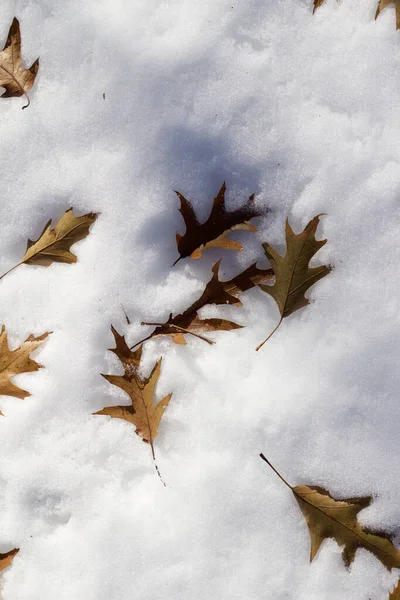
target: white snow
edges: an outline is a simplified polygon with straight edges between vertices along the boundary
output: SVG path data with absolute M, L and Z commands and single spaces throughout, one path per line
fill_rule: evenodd
M 262 450 L 290 482 L 325 486 L 337 497 L 373 494 L 373 504 L 359 515 L 365 525 L 399 534 L 400 314 L 400 211 L 400 32 L 396 32 L 392 7 L 374 21 L 377 0 L 327 0 L 312 18 L 312 0 L 4 0 L 0 5 L 0 43 L 4 44 L 13 16 L 20 18 L 25 66 L 40 56 L 40 69 L 28 109 L 22 111 L 23 99 L 0 100 L 1 232 L 1 274 L 23 256 L 27 238 L 36 239 L 49 218 L 57 219 L 72 205 L 77 213 L 101 212 L 87 239 L 73 247 L 80 260 L 75 266 L 55 264 L 48 268 L 23 266 L 1 281 L 0 323 L 5 323 L 13 348 L 32 333 L 54 332 L 34 357 L 46 368 L 14 380 L 33 394 L 24 401 L 1 396 L 0 447 L 0 551 L 21 547 L 11 567 L 1 575 L 2 599 L 16 600 L 386 600 L 400 573 L 389 573 L 374 556 L 361 549 L 347 572 L 335 541 L 327 540 L 310 566 L 308 529 L 291 493 L 258 456 Z M 268 241 L 283 252 L 285 217 L 298 232 L 318 213 L 324 213 L 317 237 L 330 240 L 315 258 L 315 264 L 332 263 L 336 269 L 308 292 L 315 303 L 287 319 L 259 353 L 253 349 L 275 327 L 279 312 L 271 299 L 258 289 L 243 295 L 243 308 L 209 308 L 203 313 L 231 317 L 247 328 L 215 334 L 215 347 L 193 338 L 183 348 L 166 339 L 146 343 L 143 360 L 147 372 L 158 357 L 165 357 L 157 395 L 174 392 L 156 439 L 157 460 L 167 487 L 163 487 L 154 470 L 150 451 L 127 422 L 91 414 L 103 407 L 129 400 L 99 375 L 120 372 L 118 362 L 107 349 L 113 346 L 111 323 L 133 344 L 147 333 L 140 321 L 159 320 L 188 307 L 209 280 L 213 263 L 223 254 L 221 270 L 227 279 L 254 262 L 266 267 L 260 242 Z M 272 209 L 256 234 L 242 232 L 233 236 L 247 245 L 243 253 L 207 251 L 200 261 L 185 260 L 170 268 L 176 257 L 175 231 L 185 231 L 174 189 L 183 192 L 204 220 L 223 179 L 227 182 L 229 207 L 238 206 L 254 191 L 260 207 Z M 133 322 L 126 326 L 122 305 Z

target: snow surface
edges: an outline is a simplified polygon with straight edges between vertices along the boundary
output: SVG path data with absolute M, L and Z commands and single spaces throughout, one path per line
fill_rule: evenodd
M 337 543 L 328 539 L 310 566 L 308 529 L 291 493 L 258 456 L 262 450 L 292 484 L 309 483 L 326 487 L 337 497 L 372 494 L 375 502 L 359 516 L 362 523 L 399 534 L 400 312 L 399 282 L 400 112 L 400 36 L 391 7 L 374 23 L 376 0 L 329 0 L 311 17 L 312 0 L 4 0 L 0 5 L 1 44 L 15 14 L 21 21 L 25 65 L 40 57 L 40 69 L 28 109 L 22 111 L 23 99 L 1 100 L 1 273 L 15 264 L 23 255 L 27 238 L 36 239 L 48 218 L 58 219 L 67 208 L 101 213 L 88 238 L 74 247 L 80 261 L 74 266 L 22 267 L 1 281 L 0 322 L 5 323 L 14 348 L 30 334 L 54 331 L 35 356 L 46 368 L 14 380 L 33 394 L 23 402 L 2 396 L 0 406 L 6 417 L 0 420 L 0 551 L 21 547 L 12 567 L 1 575 L 3 600 L 386 600 L 399 572 L 389 573 L 375 557 L 360 549 L 350 570 L 344 568 Z M 200 261 L 181 261 L 173 270 L 169 267 L 176 258 L 175 231 L 184 232 L 174 188 L 186 194 L 204 219 L 223 180 L 227 180 L 229 206 L 238 206 L 254 191 L 259 207 L 272 209 L 256 234 L 240 232 L 233 237 L 247 243 L 244 253 L 223 252 L 222 273 L 228 278 L 257 260 L 264 267 L 260 243 L 267 240 L 283 252 L 285 216 L 299 232 L 315 214 L 324 213 L 317 236 L 329 239 L 314 263 L 331 262 L 336 269 L 308 293 L 315 303 L 289 318 L 258 354 L 253 349 L 275 326 L 279 314 L 272 300 L 258 289 L 243 295 L 243 308 L 209 307 L 203 314 L 225 316 L 247 326 L 240 331 L 215 334 L 215 347 L 192 338 L 186 347 L 174 346 L 167 338 L 146 344 L 143 363 L 148 371 L 159 356 L 165 356 L 157 395 L 174 392 L 156 440 L 158 463 L 167 487 L 163 487 L 154 470 L 150 452 L 127 422 L 91 414 L 105 406 L 129 400 L 99 375 L 120 372 L 112 347 L 111 323 L 133 343 L 148 332 L 141 320 L 160 320 L 187 307 L 203 288 L 221 251 L 209 250 Z M 129 328 L 124 321 L 123 305 L 133 322 Z

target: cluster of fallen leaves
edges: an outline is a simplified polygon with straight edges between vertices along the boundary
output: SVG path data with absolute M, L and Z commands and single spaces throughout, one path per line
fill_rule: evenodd
M 211 277 L 197 300 L 181 313 L 170 316 L 164 323 L 148 322 L 141 324 L 155 327 L 148 336 L 130 348 L 124 337 L 112 327 L 116 347 L 111 350 L 121 362 L 124 370 L 124 375 L 103 375 L 108 381 L 128 393 L 130 404 L 109 406 L 94 413 L 124 420 L 135 426 L 136 432 L 150 447 L 156 470 L 162 478 L 156 462 L 154 444 L 163 414 L 171 399 L 171 393 L 159 400 L 155 399 L 155 387 L 160 376 L 161 358 L 157 361 L 147 378 L 141 372 L 141 360 L 144 341 L 169 335 L 175 344 L 186 344 L 191 336 L 211 344 L 216 343 L 204 335 L 212 332 L 233 331 L 244 326 L 221 318 L 205 319 L 200 316 L 200 310 L 209 304 L 242 306 L 239 296 L 248 290 L 257 287 L 273 298 L 279 310 L 280 319 L 272 333 L 258 346 L 257 350 L 269 339 L 285 318 L 308 305 L 310 301 L 305 294 L 311 286 L 331 272 L 329 265 L 309 266 L 309 262 L 326 242 L 315 238 L 320 216 L 316 215 L 297 235 L 286 220 L 286 253 L 282 256 L 268 242 L 262 245 L 272 268 L 262 269 L 255 263 L 228 281 L 220 281 L 219 274 L 221 258 L 213 265 Z M 370 504 L 372 497 L 336 499 L 321 487 L 305 485 L 291 487 L 265 457 L 261 455 L 294 495 L 307 522 L 311 539 L 311 561 L 314 559 L 323 541 L 331 536 L 343 548 L 342 557 L 347 567 L 352 563 L 358 548 L 363 548 L 374 554 L 387 569 L 400 568 L 400 553 L 393 544 L 389 533 L 363 527 L 357 520 L 358 513 Z M 235 230 L 258 231 L 249 220 L 263 214 L 254 207 L 252 195 L 243 208 L 230 212 L 225 209 L 225 196 L 226 188 L 224 184 L 215 198 L 209 218 L 203 224 L 199 222 L 190 202 L 179 192 L 180 208 L 186 227 L 185 235 L 176 235 L 179 256 L 174 264 L 186 257 L 198 259 L 207 248 L 215 247 L 232 250 L 242 250 L 242 246 L 227 236 Z M 399 585 L 390 596 L 391 600 L 399 599 Z
M 395 8 L 396 20 L 396 29 L 400 29 L 400 0 L 378 0 L 377 8 L 375 16 L 375 21 L 382 11 L 387 7 L 392 6 Z M 323 4 L 325 0 L 314 0 L 313 12 Z
M 109 406 L 95 413 L 125 420 L 136 426 L 136 432 L 151 448 L 152 456 L 155 462 L 154 442 L 163 413 L 169 402 L 171 394 L 154 404 L 153 399 L 155 385 L 160 374 L 161 362 L 156 363 L 149 378 L 143 378 L 140 363 L 143 345 L 146 341 L 160 337 L 170 336 L 175 344 L 186 345 L 189 338 L 194 337 L 211 345 L 216 342 L 203 334 L 241 329 L 243 325 L 221 318 L 203 318 L 199 312 L 207 305 L 230 305 L 241 308 L 242 303 L 239 298 L 244 292 L 257 287 L 273 298 L 279 308 L 280 320 L 272 333 L 277 330 L 283 319 L 310 303 L 305 294 L 312 285 L 329 273 L 330 266 L 309 267 L 310 260 L 327 241 L 315 239 L 320 216 L 315 216 L 301 233 L 295 234 L 287 220 L 286 225 L 286 253 L 283 257 L 268 243 L 264 243 L 264 253 L 270 261 L 272 268 L 262 269 L 255 263 L 231 279 L 224 281 L 218 276 L 222 257 L 213 265 L 211 277 L 197 300 L 181 313 L 175 314 L 171 312 L 165 323 L 145 322 L 141 324 L 155 327 L 144 339 L 129 348 L 123 336 L 112 327 L 116 345 L 112 350 L 123 364 L 124 376 L 103 375 L 109 382 L 124 390 L 129 396 L 131 405 Z M 204 251 L 210 248 L 241 251 L 244 247 L 229 236 L 238 229 L 254 233 L 258 229 L 249 221 L 268 212 L 259 210 L 254 206 L 254 194 L 249 198 L 243 207 L 232 211 L 227 210 L 225 204 L 226 187 L 225 182 L 214 199 L 209 217 L 204 223 L 200 223 L 190 202 L 181 193 L 176 192 L 180 200 L 180 211 L 186 227 L 185 234 L 176 234 L 178 257 L 173 266 L 180 260 L 186 258 L 199 259 Z M 270 338 L 271 334 L 255 349 L 257 350 Z
M 164 323 L 146 322 L 141 324 L 155 327 L 151 333 L 140 342 L 129 348 L 124 337 L 112 328 L 116 346 L 112 350 L 124 367 L 124 375 L 103 375 L 108 381 L 128 394 L 131 404 L 107 407 L 95 413 L 125 420 L 134 425 L 137 433 L 150 447 L 155 462 L 154 442 L 160 422 L 172 393 L 154 403 L 155 388 L 161 372 L 161 358 L 157 361 L 148 377 L 143 376 L 140 365 L 144 341 L 162 336 L 171 336 L 174 343 L 185 345 L 189 336 L 214 344 L 204 333 L 235 330 L 244 327 L 235 322 L 220 318 L 202 318 L 198 312 L 209 304 L 241 306 L 240 295 L 256 286 L 275 300 L 281 316 L 275 328 L 255 350 L 260 349 L 279 327 L 284 319 L 310 303 L 305 294 L 312 285 L 327 275 L 331 268 L 327 265 L 309 267 L 310 260 L 327 241 L 315 239 L 320 215 L 316 215 L 301 232 L 295 235 L 287 219 L 286 224 L 286 253 L 283 257 L 267 241 L 262 245 L 272 268 L 260 270 L 255 263 L 229 281 L 219 280 L 220 258 L 212 268 L 212 275 L 199 298 L 180 314 L 171 314 Z M 357 514 L 371 503 L 371 497 L 335 499 L 322 487 L 303 485 L 291 487 L 265 457 L 261 456 L 292 492 L 307 522 L 311 539 L 311 562 L 316 555 L 323 541 L 331 536 L 343 548 L 342 557 L 346 566 L 352 564 L 357 548 L 363 548 L 374 554 L 387 569 L 400 568 L 400 553 L 393 544 L 389 533 L 371 530 L 361 526 L 357 520 Z M 185 258 L 199 259 L 207 248 L 242 251 L 242 245 L 228 236 L 237 229 L 254 233 L 258 229 L 249 221 L 264 214 L 255 207 L 253 194 L 241 208 L 227 212 L 225 205 L 225 182 L 215 198 L 209 217 L 204 223 L 200 223 L 190 203 L 179 191 L 180 209 L 186 228 L 185 234 L 176 233 L 178 257 L 174 264 Z M 26 252 L 20 261 L 1 276 L 0 280 L 21 265 L 48 266 L 55 262 L 71 264 L 78 260 L 69 247 L 86 237 L 97 215 L 92 213 L 79 217 L 74 216 L 70 208 L 52 229 L 50 220 L 36 242 L 28 240 Z M 30 103 L 27 93 L 33 86 L 39 67 L 39 58 L 27 70 L 21 64 L 21 38 L 19 22 L 14 17 L 4 49 L 0 53 L 0 86 L 5 87 L 4 98 L 25 96 L 27 100 L 26 108 Z M 18 374 L 37 371 L 41 366 L 29 356 L 48 338 L 49 331 L 36 338 L 32 334 L 16 350 L 10 350 L 4 325 L 0 334 L 0 394 L 23 399 L 30 394 L 13 384 L 11 378 Z M 396 12 L 396 28 L 400 30 L 400 0 L 379 0 L 375 18 L 388 6 L 393 5 Z M 19 549 L 0 555 L 0 571 L 9 566 Z M 400 582 L 390 595 L 389 600 L 400 599 Z M 325 0 L 314 0 L 313 12 L 323 4 Z M 161 478 L 156 462 L 156 470 Z
M 90 227 L 96 219 L 97 215 L 92 213 L 82 216 L 73 216 L 72 208 L 64 213 L 53 229 L 51 225 L 51 220 L 47 223 L 42 233 L 36 241 L 28 240 L 25 254 L 19 262 L 0 277 L 0 280 L 22 265 L 48 266 L 55 262 L 71 264 L 77 262 L 77 257 L 70 250 L 71 246 L 88 235 Z M 29 396 L 29 392 L 15 385 L 11 380 L 14 376 L 39 370 L 41 366 L 30 356 L 46 339 L 51 332 L 47 332 L 37 337 L 30 335 L 20 346 L 13 350 L 9 349 L 6 327 L 2 325 L 0 336 L 0 395 L 11 396 L 22 400 Z M 0 571 L 8 567 L 19 550 L 16 548 L 4 554 L 0 554 Z

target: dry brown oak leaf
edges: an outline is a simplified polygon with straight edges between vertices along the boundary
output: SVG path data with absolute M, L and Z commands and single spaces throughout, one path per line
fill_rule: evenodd
M 299 234 L 294 233 L 287 218 L 286 223 L 286 253 L 283 257 L 267 243 L 263 244 L 265 252 L 272 266 L 275 276 L 275 283 L 271 285 L 260 285 L 259 287 L 273 298 L 277 303 L 280 313 L 280 320 L 272 332 L 256 349 L 260 349 L 279 327 L 284 319 L 299 309 L 308 305 L 311 301 L 303 295 L 311 286 L 324 277 L 331 271 L 331 266 L 323 265 L 316 267 L 309 267 L 309 262 L 319 249 L 324 246 L 327 240 L 316 240 L 315 236 L 321 214 L 317 215 L 308 224 L 304 230 Z
M 379 0 L 377 9 L 375 17 L 375 21 L 376 20 L 381 12 L 387 7 L 393 5 L 395 9 L 396 17 L 396 29 L 400 29 L 400 0 Z
M 9 350 L 7 335 L 3 324 L 0 336 L 0 395 L 7 395 L 22 399 L 26 398 L 30 393 L 14 385 L 11 381 L 12 377 L 19 374 L 38 371 L 42 366 L 30 357 L 30 354 L 38 348 L 48 336 L 49 331 L 36 338 L 31 334 L 19 347 L 14 350 Z
M 244 292 L 256 286 L 273 278 L 273 269 L 258 269 L 255 263 L 229 281 L 219 281 L 219 270 L 221 259 L 212 268 L 213 275 L 198 300 L 182 313 L 175 316 L 170 315 L 169 319 L 164 324 L 156 323 L 142 323 L 142 325 L 157 325 L 156 329 L 142 341 L 137 343 L 134 347 L 153 337 L 170 335 L 176 344 L 186 344 L 185 335 L 190 334 L 211 344 L 215 343 L 204 336 L 198 335 L 196 332 L 227 331 L 243 327 L 229 320 L 217 318 L 200 318 L 198 314 L 201 308 L 210 304 L 225 305 L 229 304 L 238 307 L 242 306 L 239 296 Z
M 124 336 L 122 336 L 112 327 L 112 332 L 114 336 L 116 347 L 110 350 L 116 355 L 123 365 L 124 375 L 101 375 L 108 381 L 128 394 L 131 400 L 131 405 L 111 406 L 96 412 L 95 415 L 105 415 L 127 421 L 136 426 L 136 432 L 143 440 L 151 446 L 153 460 L 155 460 L 154 441 L 157 435 L 160 421 L 172 395 L 169 394 L 160 400 L 157 404 L 153 404 L 154 391 L 160 374 L 161 366 L 161 358 L 157 361 L 148 378 L 143 378 L 140 372 L 140 364 L 142 352 L 142 345 L 134 352 L 127 346 Z
M 20 549 L 16 548 L 6 553 L 0 553 L 0 571 L 4 570 L 5 569 L 10 566 L 14 558 L 19 551 L 19 550 Z
M 259 454 L 263 459 L 293 493 L 299 505 L 308 526 L 311 542 L 310 562 L 314 559 L 323 541 L 328 538 L 333 538 L 343 550 L 341 554 L 346 568 L 353 562 L 358 548 L 363 548 L 375 555 L 390 572 L 394 568 L 400 568 L 400 553 L 392 543 L 390 534 L 382 531 L 375 531 L 360 524 L 356 519 L 359 512 L 370 505 L 372 497 L 350 498 L 339 500 L 332 497 L 326 489 L 316 486 L 301 485 L 294 487 L 289 484 L 266 458 L 263 454 Z
M 254 206 L 254 194 L 250 196 L 245 205 L 238 209 L 228 212 L 225 207 L 225 198 L 226 186 L 224 182 L 214 201 L 210 216 L 204 223 L 200 224 L 191 204 L 181 193 L 176 191 L 181 203 L 180 210 L 186 226 L 186 231 L 183 235 L 176 233 L 178 251 L 180 255 L 174 264 L 183 258 L 189 257 L 196 259 L 200 258 L 204 249 L 212 247 L 218 247 L 231 250 L 243 250 L 242 244 L 227 237 L 230 232 L 237 230 L 243 230 L 253 232 L 257 231 L 256 227 L 248 221 L 263 214 Z
M 21 38 L 19 21 L 14 17 L 4 49 L 0 53 L 0 86 L 5 87 L 5 92 L 0 96 L 4 98 L 13 97 L 18 97 L 25 95 L 28 103 L 21 108 L 29 107 L 30 101 L 27 92 L 33 86 L 39 67 L 39 60 L 38 58 L 28 70 L 21 66 Z
M 54 227 L 51 227 L 51 219 L 46 225 L 42 233 L 37 241 L 28 240 L 25 254 L 21 261 L 0 277 L 1 279 L 14 270 L 23 264 L 44 266 L 48 266 L 55 262 L 71 264 L 77 262 L 77 257 L 70 251 L 70 247 L 87 236 L 89 232 L 90 227 L 97 218 L 97 214 L 91 213 L 81 216 L 73 216 L 72 208 L 67 210 Z

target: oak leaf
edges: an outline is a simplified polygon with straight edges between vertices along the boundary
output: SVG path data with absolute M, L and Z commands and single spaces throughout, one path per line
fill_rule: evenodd
M 142 352 L 142 345 L 134 352 L 127 346 L 124 336 L 121 336 L 113 326 L 112 331 L 117 346 L 112 349 L 123 365 L 124 375 L 101 375 L 108 381 L 128 394 L 131 400 L 131 405 L 110 406 L 96 412 L 95 415 L 104 415 L 128 421 L 136 427 L 136 432 L 143 440 L 151 446 L 152 456 L 155 462 L 154 441 L 157 435 L 160 421 L 172 395 L 168 394 L 156 404 L 153 404 L 154 391 L 160 374 L 161 366 L 161 358 L 157 361 L 148 378 L 143 378 L 140 373 L 140 364 Z
M 242 244 L 227 237 L 229 233 L 236 230 L 257 231 L 256 227 L 248 221 L 263 214 L 254 206 L 254 194 L 250 196 L 244 206 L 230 212 L 225 209 L 225 196 L 226 186 L 224 182 L 214 201 L 213 206 L 209 217 L 204 223 L 200 224 L 191 204 L 181 193 L 176 191 L 181 203 L 180 210 L 186 226 L 186 231 L 183 235 L 176 233 L 177 246 L 180 255 L 174 264 L 183 258 L 188 257 L 195 259 L 200 258 L 204 249 L 211 247 L 219 247 L 224 249 L 243 250 Z
M 307 523 L 311 540 L 310 562 L 314 559 L 323 541 L 328 538 L 333 538 L 343 550 L 342 557 L 346 567 L 353 563 L 357 549 L 364 548 L 376 556 L 390 572 L 394 568 L 400 568 L 400 553 L 391 542 L 391 535 L 382 531 L 375 531 L 360 524 L 357 520 L 358 513 L 371 504 L 372 497 L 350 498 L 339 500 L 332 497 L 327 490 L 317 486 L 300 485 L 295 487 L 291 486 L 261 453 L 261 458 L 269 465 L 285 484 L 290 488 L 298 503 Z
M 36 241 L 28 240 L 25 254 L 20 262 L 10 269 L 0 277 L 0 280 L 4 277 L 23 264 L 44 266 L 48 266 L 55 262 L 71 264 L 77 262 L 77 257 L 70 251 L 70 247 L 87 236 L 89 232 L 90 227 L 95 221 L 98 215 L 94 213 L 89 213 L 82 216 L 74 216 L 71 208 L 65 212 L 53 228 L 51 226 L 51 218 L 44 228 L 42 233 Z
M 375 16 L 375 20 L 377 19 L 379 15 L 385 8 L 390 6 L 393 5 L 395 9 L 396 17 L 396 30 L 400 29 L 400 0 L 379 0 L 376 13 Z
M 324 246 L 327 240 L 316 240 L 315 235 L 321 215 L 317 215 L 308 224 L 304 230 L 299 234 L 294 233 L 287 218 L 286 223 L 286 253 L 283 257 L 271 246 L 267 243 L 263 244 L 265 252 L 271 263 L 275 276 L 275 284 L 258 286 L 275 300 L 279 309 L 281 318 L 273 331 L 257 348 L 258 351 L 278 328 L 284 319 L 299 309 L 308 305 L 311 301 L 303 295 L 311 286 L 324 277 L 330 272 L 331 267 L 326 265 L 315 267 L 309 267 L 309 262 L 318 250 Z
M 0 96 L 4 98 L 13 97 L 19 97 L 23 95 L 27 98 L 27 104 L 21 108 L 29 107 L 30 101 L 27 92 L 33 86 L 39 67 L 39 59 L 36 60 L 28 70 L 21 66 L 21 38 L 19 21 L 14 17 L 4 49 L 0 53 L 0 86 L 5 88 L 5 92 Z
M 389 600 L 400 600 L 400 580 L 397 585 L 391 593 L 389 597 Z
M 91 213 L 81 216 L 73 216 L 72 208 L 67 210 L 54 227 L 55 228 L 51 228 L 51 220 L 46 224 L 42 233 L 37 241 L 28 240 L 26 252 L 21 262 L 27 264 L 48 266 L 54 262 L 67 263 L 69 264 L 77 262 L 77 258 L 70 250 L 70 246 L 83 239 L 88 235 L 90 227 L 97 218 L 97 214 Z
M 273 274 L 272 269 L 258 269 L 255 263 L 229 281 L 219 281 L 219 270 L 221 259 L 212 268 L 213 275 L 199 298 L 184 312 L 173 317 L 171 312 L 170 318 L 163 324 L 157 323 L 142 323 L 142 325 L 156 325 L 156 329 L 147 337 L 135 346 L 148 339 L 159 336 L 171 335 L 175 344 L 186 344 L 185 335 L 190 334 L 212 344 L 211 340 L 195 333 L 196 332 L 227 331 L 243 327 L 232 321 L 216 318 L 200 318 L 198 314 L 201 308 L 210 304 L 225 305 L 229 304 L 240 308 L 242 304 L 238 297 L 244 292 L 272 278 Z
M 5 553 L 0 553 L 0 571 L 4 570 L 5 569 L 9 566 L 10 566 L 14 558 L 19 551 L 19 548 L 17 548 Z
M 19 374 L 38 371 L 41 367 L 36 361 L 30 358 L 30 354 L 39 347 L 48 336 L 49 331 L 36 338 L 31 334 L 16 350 L 9 350 L 7 335 L 3 324 L 0 336 L 0 395 L 7 395 L 22 399 L 26 398 L 30 393 L 14 385 L 11 381 L 12 377 Z

